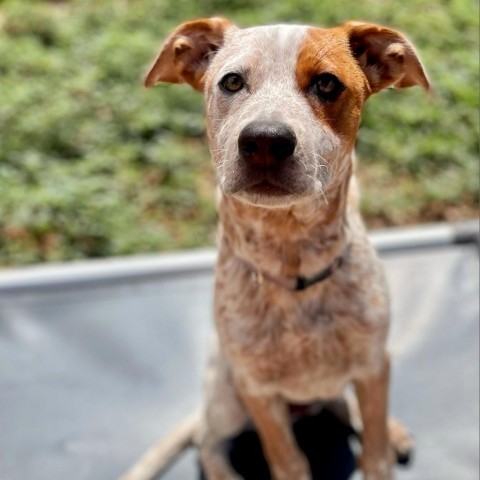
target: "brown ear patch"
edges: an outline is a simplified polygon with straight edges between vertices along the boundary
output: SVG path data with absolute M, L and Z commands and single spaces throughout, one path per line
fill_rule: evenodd
M 179 83 L 187 82 L 196 89 L 202 91 L 204 87 L 204 76 L 213 54 L 223 45 L 225 31 L 233 25 L 227 20 L 222 18 L 209 18 L 196 20 L 182 24 L 169 36 L 146 77 L 145 82 L 145 87 L 151 87 L 160 82 Z
M 388 87 L 402 88 L 419 85 L 426 89 L 430 88 L 429 83 L 423 67 L 414 48 L 402 34 L 393 30 L 375 25 L 350 22 L 343 26 L 347 31 L 349 38 L 351 51 L 368 80 L 372 93 Z

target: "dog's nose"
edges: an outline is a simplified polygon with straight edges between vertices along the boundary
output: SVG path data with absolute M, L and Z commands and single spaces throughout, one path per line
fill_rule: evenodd
M 281 122 L 276 122 L 256 121 L 248 124 L 241 132 L 238 141 L 239 152 L 241 159 L 251 166 L 256 167 L 265 168 L 274 167 L 292 155 L 295 149 L 297 141 L 295 134 L 289 126 Z

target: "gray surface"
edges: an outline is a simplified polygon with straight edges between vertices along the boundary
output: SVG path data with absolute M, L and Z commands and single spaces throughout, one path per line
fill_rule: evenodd
M 93 480 L 114 479 L 148 447 L 194 408 L 200 401 L 201 377 L 208 344 L 212 279 L 211 273 L 191 276 L 138 279 L 127 284 L 121 283 L 34 293 L 0 293 L 0 480 Z M 394 325 L 391 334 L 391 344 L 394 355 L 392 410 L 409 425 L 415 434 L 418 447 L 413 469 L 399 471 L 398 480 L 478 480 L 479 420 L 478 249 L 473 245 L 386 254 L 384 259 L 392 291 Z M 190 452 L 164 479 L 169 480 L 193 480 L 193 456 Z

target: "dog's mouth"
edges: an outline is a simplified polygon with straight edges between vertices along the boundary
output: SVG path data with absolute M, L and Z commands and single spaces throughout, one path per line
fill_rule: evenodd
M 260 181 L 253 182 L 248 185 L 245 185 L 232 194 L 236 197 L 253 205 L 267 207 L 284 207 L 297 201 L 299 197 L 299 193 L 295 192 L 296 191 L 289 186 L 285 186 L 279 182 L 264 179 Z
M 231 178 L 231 182 L 223 183 L 221 187 L 225 194 L 234 196 L 248 203 L 259 206 L 276 207 L 286 206 L 296 202 L 301 198 L 310 194 L 310 185 L 306 182 L 304 178 L 298 178 L 298 172 L 293 168 L 280 169 L 273 171 L 253 169 L 239 168 L 238 174 Z
M 301 166 L 305 163 L 293 156 L 275 167 L 265 168 L 253 167 L 238 159 L 227 169 L 223 163 L 219 174 L 220 186 L 224 194 L 228 196 L 234 196 L 248 203 L 260 206 L 275 206 L 282 207 L 299 201 L 303 198 L 316 193 L 316 183 L 312 175 L 307 175 Z
M 292 193 L 284 187 L 274 184 L 267 180 L 262 181 L 248 187 L 244 190 L 246 194 L 255 195 L 262 195 L 270 197 L 279 197 L 286 196 Z

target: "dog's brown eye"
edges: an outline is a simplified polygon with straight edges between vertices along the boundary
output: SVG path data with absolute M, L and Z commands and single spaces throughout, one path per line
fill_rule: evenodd
M 314 87 L 316 95 L 322 100 L 328 102 L 336 100 L 341 93 L 345 88 L 338 78 L 334 75 L 329 73 L 324 73 L 315 78 L 314 83 Z
M 245 85 L 243 78 L 239 74 L 231 73 L 224 76 L 220 82 L 220 86 L 227 92 L 234 93 L 240 91 Z

